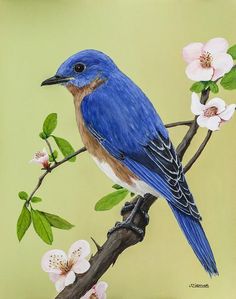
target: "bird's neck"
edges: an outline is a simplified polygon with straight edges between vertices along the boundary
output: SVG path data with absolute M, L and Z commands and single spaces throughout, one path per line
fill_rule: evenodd
M 71 93 L 74 97 L 74 100 L 78 102 L 81 102 L 84 97 L 89 94 L 90 94 L 105 82 L 105 79 L 99 78 L 97 78 L 91 82 L 87 85 L 82 87 L 78 87 L 74 85 L 70 84 L 69 84 L 66 86 L 67 88 Z
M 81 103 L 83 99 L 94 91 L 105 82 L 105 80 L 100 78 L 97 78 L 89 84 L 85 86 L 80 88 L 74 85 L 67 85 L 67 89 L 70 91 L 74 98 L 74 102 L 76 119 L 82 140 L 87 149 L 89 150 L 90 148 L 97 149 L 98 145 L 96 141 L 91 135 L 87 129 L 84 123 L 83 117 L 81 111 Z

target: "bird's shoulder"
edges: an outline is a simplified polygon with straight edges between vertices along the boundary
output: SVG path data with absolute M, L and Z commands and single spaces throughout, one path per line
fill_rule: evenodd
M 81 112 L 87 126 L 91 127 L 103 137 L 113 142 L 122 143 L 137 141 L 137 143 L 144 144 L 148 139 L 152 139 L 159 131 L 164 137 L 168 137 L 168 133 L 154 107 L 148 98 L 140 88 L 129 78 L 122 74 L 119 78 L 113 78 L 107 81 L 93 92 L 84 98 L 81 104 Z

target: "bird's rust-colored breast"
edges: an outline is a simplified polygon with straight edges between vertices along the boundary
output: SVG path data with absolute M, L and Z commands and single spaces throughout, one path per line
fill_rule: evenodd
M 101 162 L 108 163 L 118 178 L 123 181 L 130 185 L 133 184 L 132 179 L 137 179 L 137 177 L 128 169 L 121 163 L 110 155 L 100 144 L 96 139 L 89 131 L 86 127 L 83 118 L 80 107 L 82 101 L 85 96 L 91 93 L 102 84 L 105 82 L 100 79 L 96 79 L 91 83 L 83 88 L 79 88 L 73 85 L 68 85 L 67 88 L 72 94 L 74 98 L 74 102 L 76 118 L 81 137 L 84 144 L 90 154 L 95 157 Z

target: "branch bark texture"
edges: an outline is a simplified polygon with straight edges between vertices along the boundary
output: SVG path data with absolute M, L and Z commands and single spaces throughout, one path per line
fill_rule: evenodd
M 101 277 L 106 272 L 110 266 L 114 264 L 121 253 L 129 247 L 132 246 L 141 241 L 140 237 L 131 230 L 124 229 L 120 229 L 115 231 L 108 237 L 106 241 L 98 250 L 95 255 L 91 257 L 90 261 L 91 267 L 84 275 L 78 275 L 76 280 L 73 284 L 66 287 L 61 293 L 57 295 L 56 299 L 78 299 L 84 295 Z M 167 127 L 172 127 L 180 125 L 186 125 L 190 127 L 177 148 L 177 153 L 182 161 L 184 155 L 197 131 L 199 127 L 195 118 L 193 121 L 179 122 L 167 125 Z M 146 212 L 148 212 L 150 208 L 157 198 L 147 193 L 144 197 L 144 201 L 141 208 Z M 209 139 L 205 139 L 203 144 L 186 166 L 185 171 L 188 171 L 200 155 Z M 141 215 L 137 214 L 134 219 L 135 225 L 145 231 L 147 223 L 145 223 L 143 218 Z M 201 103 L 205 104 L 209 96 L 209 89 L 201 93 Z M 123 217 L 123 221 L 128 217 L 130 212 L 128 212 Z M 137 196 L 134 200 L 135 202 L 141 197 Z M 211 138 L 209 132 L 206 138 Z

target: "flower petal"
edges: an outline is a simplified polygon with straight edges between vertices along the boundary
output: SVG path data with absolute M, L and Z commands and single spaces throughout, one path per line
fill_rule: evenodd
M 213 80 L 215 80 L 223 76 L 223 75 L 231 70 L 234 64 L 233 59 L 231 56 L 231 55 L 225 53 L 221 53 L 219 54 L 218 54 L 213 57 L 212 66 L 214 69 L 214 73 L 212 79 Z
M 220 127 L 221 120 L 219 116 L 215 116 L 208 118 L 206 125 L 206 129 L 207 128 L 212 131 L 220 130 L 219 129 L 219 125 Z
M 236 105 L 234 104 L 230 104 L 232 105 L 228 105 L 224 111 L 219 115 L 221 119 L 228 121 L 233 115 L 235 111 L 236 107 Z
M 90 267 L 90 263 L 85 259 L 79 259 L 76 264 L 73 265 L 72 269 L 75 273 L 80 274 L 85 273 Z
M 49 275 L 50 280 L 54 283 L 62 276 L 59 274 L 54 273 L 50 272 Z
M 47 157 L 48 155 L 46 148 L 44 147 L 42 151 Z
M 98 299 L 105 299 L 106 297 L 106 290 L 108 286 L 109 285 L 105 282 L 100 281 L 102 282 L 97 283 L 95 287 L 96 293 L 98 297 Z
M 213 38 L 206 43 L 203 48 L 203 51 L 211 53 L 211 54 L 226 53 L 228 49 L 229 45 L 227 40 L 223 38 Z
M 196 115 L 201 115 L 199 114 L 203 113 L 204 108 L 205 110 L 205 105 L 204 105 L 200 103 L 200 99 L 198 95 L 197 94 L 193 92 L 192 95 L 191 99 L 192 99 L 191 105 L 191 109 L 192 113 Z
M 41 162 L 34 158 L 28 162 L 30 163 L 34 163 L 41 164 Z
M 203 44 L 198 42 L 194 43 L 192 43 L 183 48 L 183 53 L 182 51 L 183 59 L 188 63 L 189 63 L 193 61 L 198 59 L 202 53 Z
M 206 127 L 207 121 L 208 121 L 208 117 L 203 116 L 205 115 L 200 115 L 199 117 L 198 115 L 197 122 L 200 127 Z
M 84 240 L 79 240 L 72 244 L 68 252 L 68 258 L 76 263 L 78 260 L 78 259 L 87 257 L 90 253 L 91 251 L 90 246 L 88 242 Z
M 60 268 L 61 264 L 59 263 L 66 263 L 67 261 L 67 257 L 64 251 L 55 249 L 56 250 L 51 250 L 45 253 L 43 257 L 42 256 L 41 265 L 42 269 L 46 272 L 50 272 L 58 274 L 61 274 L 61 272 Z
M 212 107 L 216 107 L 218 111 L 217 110 L 217 114 L 219 114 L 225 110 L 226 105 L 224 101 L 225 100 L 220 99 L 222 98 L 214 97 L 216 98 L 211 99 L 205 106 L 206 109 Z
M 66 276 L 65 281 L 65 286 L 67 286 L 71 284 L 75 281 L 76 277 L 74 271 L 70 271 Z
M 65 287 L 65 277 L 64 275 L 62 276 L 56 281 L 55 285 L 57 292 L 61 292 Z
M 194 81 L 207 81 L 211 79 L 213 74 L 213 68 L 202 68 L 199 60 L 196 60 L 192 62 L 186 67 L 186 71 L 185 71 L 188 78 Z

